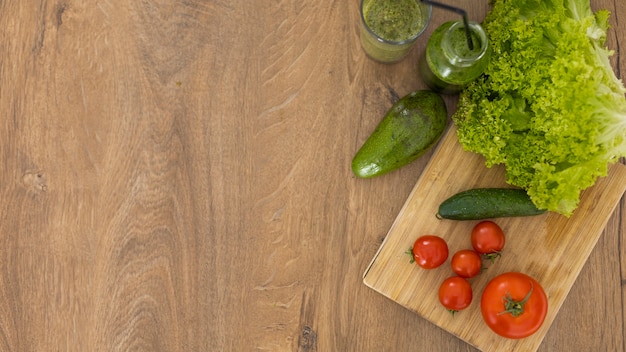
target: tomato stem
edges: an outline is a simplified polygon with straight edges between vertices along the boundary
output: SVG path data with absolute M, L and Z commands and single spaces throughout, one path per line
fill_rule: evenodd
M 415 263 L 415 259 L 413 254 L 412 249 L 410 246 L 409 249 L 404 253 L 407 254 L 411 257 L 410 262 L 411 263 Z
M 524 306 L 527 302 L 531 295 L 533 291 L 533 287 L 531 283 L 531 287 L 529 291 L 522 301 L 517 301 L 513 300 L 512 296 L 508 292 L 503 299 L 505 307 L 505 310 L 497 314 L 500 315 L 510 313 L 513 317 L 517 317 L 524 312 Z
M 490 260 L 492 264 L 496 262 L 494 261 L 499 257 L 501 256 L 501 253 L 497 251 L 493 251 L 495 252 L 488 253 L 483 255 L 485 259 L 486 259 Z

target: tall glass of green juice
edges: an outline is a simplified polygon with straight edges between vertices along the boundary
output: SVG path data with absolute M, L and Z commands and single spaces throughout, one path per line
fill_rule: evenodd
M 425 30 L 430 20 L 432 12 L 432 6 L 423 3 L 419 0 L 361 0 L 360 14 L 362 23 L 360 36 L 363 49 L 370 58 L 376 61 L 384 63 L 396 63 L 406 56 L 418 38 Z
M 480 76 L 487 67 L 491 53 L 486 33 L 480 25 L 474 22 L 469 22 L 470 34 L 473 48 L 469 47 L 467 34 L 464 23 L 460 21 L 449 21 L 434 30 L 429 40 L 424 54 L 419 63 L 419 73 L 421 78 L 432 90 L 444 94 L 455 94 L 459 92 L 468 84 Z

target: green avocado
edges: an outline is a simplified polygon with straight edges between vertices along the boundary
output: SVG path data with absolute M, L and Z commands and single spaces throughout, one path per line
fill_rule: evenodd
M 406 165 L 415 160 L 435 145 L 442 135 L 446 127 L 448 118 L 447 109 L 443 98 L 438 94 L 429 90 L 418 90 L 403 97 L 393 105 L 373 132 L 356 154 L 352 161 L 352 169 L 355 175 L 362 178 L 369 178 L 381 175 Z

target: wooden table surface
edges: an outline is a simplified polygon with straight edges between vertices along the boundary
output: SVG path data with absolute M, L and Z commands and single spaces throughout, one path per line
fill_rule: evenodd
M 351 158 L 398 96 L 425 87 L 417 75 L 416 62 L 432 29 L 455 15 L 435 9 L 430 27 L 406 60 L 393 66 L 374 63 L 360 50 L 358 0 L 341 1 L 99 0 L 0 0 L 0 351 L 475 351 L 470 346 L 363 285 L 363 273 L 430 158 L 430 154 L 396 172 L 371 180 L 356 179 L 350 171 Z M 626 351 L 626 204 L 623 197 L 544 341 L 539 351 Z M 619 53 L 626 44 L 626 4 L 623 0 L 592 0 L 593 9 L 606 8 L 612 12 L 608 45 L 617 51 L 612 61 L 618 75 L 626 70 L 626 56 Z M 471 3 L 470 18 L 481 21 L 488 9 L 487 0 Z M 450 0 L 450 4 L 469 6 L 467 2 Z M 455 98 L 446 98 L 451 111 Z

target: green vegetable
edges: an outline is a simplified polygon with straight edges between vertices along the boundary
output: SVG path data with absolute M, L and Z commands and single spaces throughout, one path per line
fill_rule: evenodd
M 352 169 L 355 175 L 362 178 L 369 178 L 381 175 L 406 165 L 425 153 L 439 140 L 447 124 L 447 109 L 444 101 L 440 95 L 428 90 L 420 90 L 411 93 L 402 98 L 390 109 L 370 136 L 356 154 L 352 161 Z
M 452 117 L 458 128 L 458 139 L 465 149 L 482 154 L 486 159 L 486 165 L 505 164 L 507 183 L 526 189 L 536 206 L 570 216 L 578 205 L 581 191 L 593 185 L 597 178 L 607 174 L 608 164 L 616 162 L 621 156 L 626 156 L 626 103 L 624 86 L 614 73 L 609 61 L 612 52 L 604 47 L 608 23 L 609 13 L 603 9 L 593 14 L 588 0 L 492 0 L 493 6 L 483 24 L 492 46 L 492 56 L 484 75 L 465 89 L 460 95 L 458 109 Z
M 437 217 L 441 219 L 462 220 L 477 220 L 504 217 L 530 216 L 545 213 L 545 210 L 538 209 L 524 190 L 516 188 L 477 188 L 460 192 L 442 202 L 437 213 Z

